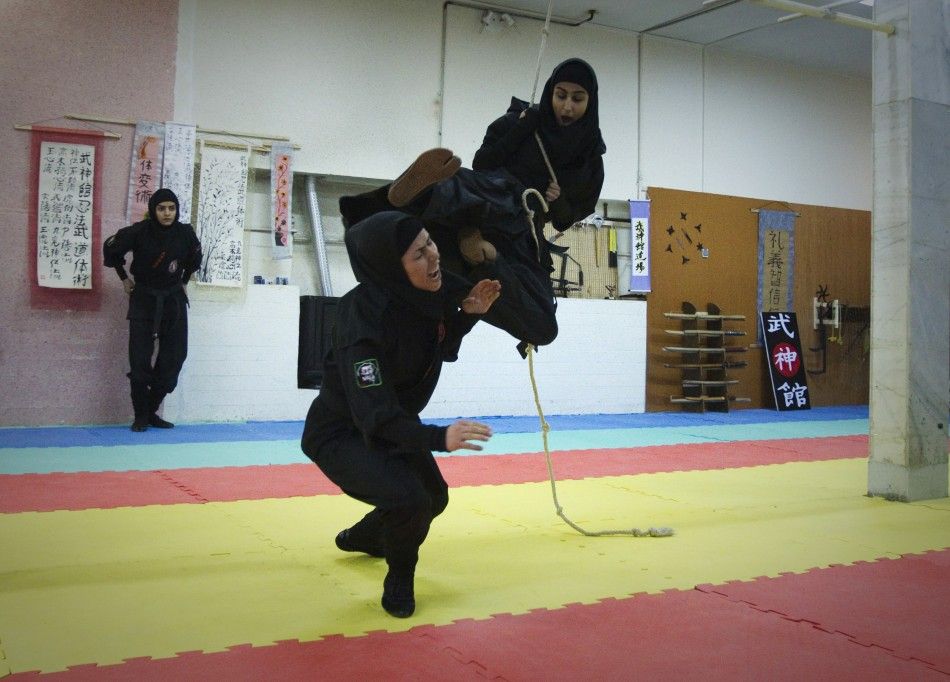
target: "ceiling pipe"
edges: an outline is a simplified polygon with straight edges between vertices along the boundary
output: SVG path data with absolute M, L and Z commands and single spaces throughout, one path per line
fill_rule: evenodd
M 773 9 L 828 20 L 848 26 L 877 31 L 890 35 L 894 34 L 897 29 L 891 24 L 877 22 L 852 15 L 839 13 L 827 8 L 817 7 L 790 0 L 748 0 L 753 4 L 759 5 Z
M 443 5 L 443 12 L 448 4 L 473 9 L 482 9 L 496 12 L 514 17 L 545 20 L 547 14 L 508 8 L 495 4 L 486 2 L 455 0 L 447 0 Z M 567 18 L 551 16 L 550 22 L 571 27 L 576 27 L 593 20 L 597 10 L 589 9 L 585 18 Z

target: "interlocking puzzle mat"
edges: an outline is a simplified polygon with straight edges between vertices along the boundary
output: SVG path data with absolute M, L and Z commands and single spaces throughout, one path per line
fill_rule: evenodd
M 950 673 L 950 643 L 944 621 L 950 597 L 950 508 L 947 499 L 902 505 L 865 497 L 867 436 L 846 418 L 795 422 L 796 440 L 763 422 L 732 427 L 732 441 L 719 432 L 729 424 L 690 424 L 580 428 L 561 442 L 586 446 L 553 452 L 558 499 L 571 520 L 590 530 L 655 526 L 674 526 L 674 538 L 584 537 L 556 517 L 543 456 L 534 449 L 439 459 L 452 488 L 449 509 L 436 520 L 424 548 L 416 582 L 417 613 L 406 621 L 389 618 L 379 606 L 383 561 L 338 552 L 333 535 L 367 510 L 341 494 L 298 454 L 281 464 L 234 462 L 221 454 L 212 466 L 147 468 L 147 454 L 123 460 L 143 463 L 142 469 L 102 470 L 93 449 L 134 450 L 154 445 L 54 446 L 72 466 L 62 473 L 19 471 L 29 446 L 0 448 L 0 481 L 0 670 L 14 680 L 44 676 L 73 679 L 314 679 L 450 679 L 629 679 L 650 676 L 680 679 L 802 679 L 862 677 L 869 679 L 945 679 Z M 682 443 L 665 430 L 660 444 L 645 438 L 651 428 L 680 430 Z M 245 438 L 234 443 L 258 443 L 264 451 L 285 439 Z M 204 447 L 228 449 L 229 441 L 205 441 Z M 194 440 L 166 446 L 199 448 Z

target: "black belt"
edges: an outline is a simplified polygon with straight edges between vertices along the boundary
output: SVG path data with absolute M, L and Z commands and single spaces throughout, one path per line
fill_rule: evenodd
M 141 287 L 145 293 L 155 298 L 155 307 L 153 317 L 153 321 L 152 334 L 153 338 L 157 338 L 159 333 L 160 325 L 163 315 L 164 304 L 167 297 L 183 289 L 183 284 L 179 281 L 177 284 L 166 289 L 158 289 L 147 287 Z

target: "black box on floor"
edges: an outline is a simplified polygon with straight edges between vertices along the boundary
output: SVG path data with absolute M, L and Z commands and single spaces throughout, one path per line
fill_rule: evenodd
M 324 354 L 330 349 L 330 337 L 336 306 L 340 297 L 314 296 L 300 296 L 298 363 L 298 388 L 319 389 L 322 383 Z

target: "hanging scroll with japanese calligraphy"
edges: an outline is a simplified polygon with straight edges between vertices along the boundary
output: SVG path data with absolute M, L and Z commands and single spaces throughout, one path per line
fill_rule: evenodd
M 35 269 L 31 278 L 31 305 L 36 308 L 80 310 L 98 310 L 101 298 L 98 285 L 101 256 L 98 247 L 100 239 L 100 201 L 102 142 L 101 132 L 34 128 L 32 143 L 32 174 L 30 212 L 30 249 Z
M 795 213 L 785 211 L 772 211 L 761 209 L 759 213 L 758 238 L 759 245 L 758 254 L 758 306 L 760 312 L 789 310 L 793 308 L 794 232 Z
M 776 409 L 780 411 L 810 409 L 810 401 L 796 316 L 795 312 L 772 311 L 760 313 L 763 344 L 770 375 Z
M 630 293 L 649 293 L 651 289 L 649 257 L 649 230 L 650 202 L 646 200 L 630 200 L 631 238 L 631 264 Z
M 165 129 L 161 187 L 167 188 L 173 191 L 179 199 L 179 220 L 184 223 L 192 223 L 192 205 L 196 136 L 196 126 L 171 122 L 165 122 Z
M 197 280 L 202 283 L 219 286 L 240 287 L 243 281 L 243 233 L 245 216 L 248 169 L 250 150 L 246 147 L 241 149 L 217 147 L 202 141 L 197 214 L 195 229 L 203 248 L 204 259 L 197 275 Z
M 136 125 L 132 151 L 126 219 L 129 225 L 147 218 L 148 213 L 148 202 L 154 191 L 160 187 L 162 168 L 164 128 L 163 124 L 140 120 Z
M 293 178 L 292 174 L 293 146 L 285 143 L 274 143 L 271 149 L 271 194 L 273 241 L 273 256 L 274 260 L 291 258 L 293 250 L 292 229 L 292 186 Z

